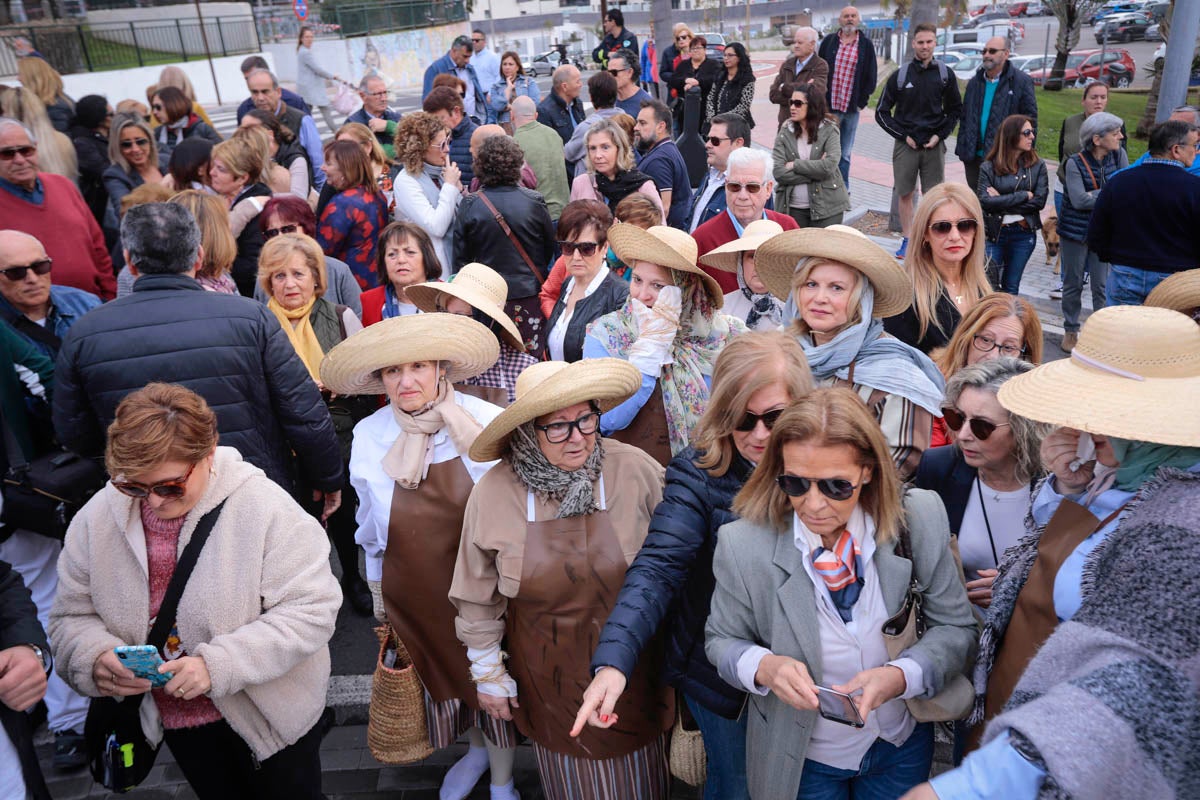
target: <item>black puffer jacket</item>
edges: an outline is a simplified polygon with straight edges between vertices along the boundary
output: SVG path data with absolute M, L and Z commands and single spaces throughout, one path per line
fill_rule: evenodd
M 647 644 L 664 621 L 666 653 L 665 680 L 712 711 L 730 719 L 737 717 L 745 696 L 722 679 L 705 654 L 705 628 L 715 584 L 712 568 L 718 528 L 736 519 L 729 506 L 750 475 L 753 467 L 736 453 L 729 471 L 717 478 L 694 465 L 699 454 L 689 446 L 668 464 L 663 499 L 655 511 L 644 544 L 628 571 L 615 606 L 603 630 L 591 665 L 593 672 L 603 666 L 614 666 L 628 677 Z
M 108 140 L 101 133 L 79 126 L 71 127 L 70 133 L 76 152 L 80 176 L 79 181 L 81 193 L 99 225 L 103 226 L 108 205 L 108 193 L 103 181 L 103 174 L 111 163 L 108 154 Z
M 53 408 L 53 424 L 60 441 L 71 450 L 92 457 L 104 451 L 106 427 L 112 422 L 117 405 L 127 395 L 153 381 L 179 383 L 203 396 L 217 414 L 221 444 L 238 448 L 244 459 L 263 469 L 268 477 L 290 490 L 293 484 L 292 451 L 307 484 L 326 491 L 341 489 L 343 470 L 341 454 L 328 408 L 277 319 L 254 300 L 203 290 L 194 279 L 181 275 L 143 275 L 135 282 L 133 294 L 95 309 L 75 322 L 63 342 L 58 361 Z
M 452 262 L 455 274 L 467 263 L 476 262 L 486 264 L 503 276 L 508 286 L 508 301 L 537 295 L 554 256 L 555 238 L 554 227 L 543 196 L 538 192 L 514 185 L 486 187 L 473 195 L 465 196 L 458 207 L 453 228 Z M 540 274 L 541 280 L 530 268 L 480 197 L 484 193 L 501 214 Z M 466 184 L 465 171 L 462 180 Z

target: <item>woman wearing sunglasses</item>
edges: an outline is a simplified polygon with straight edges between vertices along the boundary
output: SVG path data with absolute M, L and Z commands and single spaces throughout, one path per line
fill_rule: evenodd
M 120 201 L 135 188 L 146 183 L 158 184 L 163 181 L 166 158 L 160 158 L 150 126 L 139 119 L 119 114 L 113 123 L 109 139 L 109 158 L 111 163 L 103 172 L 102 178 L 113 213 L 120 218 Z
M 452 265 L 450 233 L 463 193 L 460 168 L 449 159 L 450 132 L 437 117 L 423 111 L 404 115 L 400 122 L 396 137 L 396 160 L 404 167 L 394 177 L 395 220 L 412 222 L 424 229 L 432 240 L 440 264 L 448 271 Z
M 754 98 L 756 82 L 749 54 L 741 42 L 731 42 L 725 45 L 722 56 L 722 67 L 718 70 L 705 104 L 704 120 L 708 120 L 722 113 L 736 113 L 744 119 L 752 129 L 755 123 L 751 109 Z
M 869 407 L 883 430 L 899 473 L 905 479 L 911 476 L 930 440 L 932 418 L 940 414 L 944 380 L 928 357 L 885 333 L 882 318 L 908 308 L 912 287 L 895 259 L 857 230 L 842 225 L 826 228 L 785 231 L 758 249 L 754 262 L 760 278 L 774 296 L 785 302 L 784 323 L 801 344 L 818 385 L 851 387 Z
M 322 528 L 282 489 L 231 447 L 218 446 L 217 416 L 200 396 L 176 384 L 152 383 L 122 399 L 109 430 L 104 462 L 113 480 L 73 519 L 60 560 L 59 582 L 49 630 L 59 672 L 77 692 L 94 697 L 139 698 L 143 728 L 151 741 L 165 741 L 192 790 L 202 800 L 250 796 L 266 798 L 321 798 L 320 743 L 330 669 L 329 642 L 342 598 L 328 562 L 329 548 Z M 134 675 L 113 652 L 115 646 L 143 644 L 175 570 L 178 553 L 192 537 L 201 518 L 215 510 L 216 521 L 187 582 L 173 626 L 161 654 L 172 677 L 161 689 Z
M 156 137 L 160 152 L 169 155 L 174 148 L 185 139 L 195 137 L 206 139 L 214 145 L 222 141 L 222 137 L 213 127 L 198 116 L 193 110 L 193 101 L 179 88 L 172 86 L 160 86 L 153 96 L 151 102 L 151 111 L 158 124 Z
M 713 563 L 716 585 L 706 631 L 706 655 L 727 683 L 750 694 L 746 746 L 749 795 L 766 800 L 791 800 L 798 797 L 894 797 L 927 779 L 933 756 L 933 725 L 915 721 L 903 700 L 935 694 L 970 663 L 978 641 L 975 623 L 950 547 L 946 514 L 934 492 L 903 490 L 882 432 L 856 393 L 843 388 L 817 389 L 779 416 L 762 459 L 732 505 L 741 519 L 720 529 Z M 883 638 L 883 625 L 901 610 L 910 587 L 915 585 L 927 629 L 917 643 L 890 661 Z M 846 702 L 816 687 L 852 695 Z M 830 717 L 859 721 L 860 727 Z
M 850 207 L 848 194 L 838 166 L 841 155 L 840 132 L 835 118 L 826 111 L 825 92 L 796 89 L 791 93 L 788 121 L 781 126 L 774 147 L 775 209 L 785 209 L 800 227 L 825 227 L 842 222 L 843 215 Z
M 803 352 L 793 337 L 778 331 L 745 334 L 733 340 L 716 360 L 711 400 L 693 435 L 695 445 L 683 451 L 668 464 L 663 499 L 655 511 L 646 540 L 627 573 L 614 610 L 603 630 L 590 665 L 596 676 L 585 693 L 571 733 L 578 735 L 585 723 L 600 728 L 610 728 L 612 712 L 640 658 L 662 626 L 666 648 L 664 679 L 675 687 L 701 729 L 708 761 L 704 800 L 747 800 L 744 693 L 725 683 L 703 653 L 703 638 L 714 586 L 712 560 L 720 526 L 737 519 L 729 506 L 763 456 L 772 427 L 785 408 L 799 401 L 813 386 Z
M 963 315 L 992 290 L 985 268 L 985 253 L 982 210 L 978 197 L 964 184 L 947 182 L 938 185 L 924 195 L 915 213 L 911 240 L 903 263 L 912 285 L 911 305 L 901 313 L 885 320 L 885 328 L 889 334 L 927 354 L 947 344 Z
M 1036 244 L 1036 231 L 1041 228 L 1040 212 L 1045 207 L 1049 194 L 1047 168 L 1035 149 L 1036 129 L 1033 119 L 1020 115 L 1012 115 L 1003 120 L 991 149 L 981 167 L 977 193 L 985 214 L 986 252 L 998 271 L 1001 290 L 1012 295 L 1018 294 L 1021 276 Z
M 671 77 L 668 84 L 676 100 L 673 105 L 673 111 L 677 127 L 682 126 L 684 117 L 684 99 L 687 91 L 697 89 L 700 93 L 700 130 L 707 130 L 709 118 L 706 114 L 708 98 L 713 85 L 722 67 L 719 61 L 707 58 L 707 40 L 702 36 L 693 36 L 687 44 L 687 49 Z

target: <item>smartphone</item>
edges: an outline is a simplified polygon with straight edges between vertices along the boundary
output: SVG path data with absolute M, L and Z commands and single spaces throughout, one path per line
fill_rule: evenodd
M 865 722 L 858 710 L 851 696 L 820 685 L 816 685 L 819 703 L 819 713 L 825 719 L 858 728 L 865 727 Z
M 119 646 L 114 649 L 115 654 L 122 664 L 132 672 L 136 677 L 150 680 L 153 688 L 163 688 L 173 677 L 173 673 L 161 673 L 157 671 L 158 667 L 165 663 L 157 649 L 151 645 L 142 645 L 138 646 Z

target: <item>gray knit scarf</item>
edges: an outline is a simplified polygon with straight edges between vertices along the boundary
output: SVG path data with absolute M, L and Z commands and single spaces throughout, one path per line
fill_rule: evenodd
M 512 470 L 522 484 L 541 499 L 558 501 L 560 505 L 556 518 L 564 518 L 587 515 L 600 509 L 594 498 L 593 484 L 601 475 L 604 452 L 601 437 L 596 433 L 596 444 L 592 453 L 579 469 L 572 471 L 563 470 L 551 464 L 546 458 L 537 442 L 534 423 L 530 421 L 518 427 L 510 439 L 511 458 L 510 463 Z

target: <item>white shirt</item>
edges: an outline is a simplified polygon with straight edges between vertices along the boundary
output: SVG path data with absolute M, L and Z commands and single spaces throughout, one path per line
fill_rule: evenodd
M 387 545 L 392 498 L 396 483 L 382 469 L 382 459 L 402 431 L 389 404 L 362 420 L 354 428 L 349 466 L 351 483 L 359 498 L 356 520 L 358 527 L 355 539 L 366 553 L 366 576 L 368 580 L 381 581 L 383 556 Z M 432 455 L 430 463 L 440 463 L 460 458 L 475 483 L 498 461 L 474 462 L 465 454 L 459 454 L 444 427 L 432 437 Z M 454 400 L 483 426 L 488 425 L 503 409 L 472 396 L 456 392 Z
M 455 71 L 456 76 L 462 80 L 467 87 L 466 92 L 463 98 L 464 111 L 468 116 L 472 117 L 476 115 L 476 94 L 474 90 L 474 83 L 472 80 L 471 72 L 465 67 L 458 67 Z M 479 77 L 478 70 L 475 77 Z M 481 86 L 486 86 L 481 82 Z M 486 93 L 487 89 L 482 89 Z
M 718 190 L 723 190 L 725 182 L 725 172 L 709 167 L 707 173 L 708 183 L 704 192 L 695 202 L 693 215 L 690 226 L 689 232 L 693 232 L 700 224 L 699 220 L 709 202 Z
M 974 483 L 971 489 L 959 532 L 959 547 L 967 580 L 977 579 L 979 569 L 993 569 L 997 567 L 997 557 L 1002 557 L 1006 549 L 1014 545 L 1025 533 L 1025 517 L 1031 503 L 1031 495 L 1028 487 L 1002 492 L 989 488 L 986 484 Z M 979 500 L 980 487 L 984 498 L 984 504 L 981 508 Z M 996 550 L 993 556 L 993 542 Z M 988 533 L 990 524 L 991 540 Z
M 565 337 L 569 324 L 574 312 L 574 307 L 568 304 L 549 333 L 547 342 L 551 360 L 564 361 L 564 347 Z M 584 298 L 593 294 L 599 287 L 610 272 L 609 267 L 603 263 L 585 290 Z M 568 299 L 576 278 L 570 276 L 564 285 L 562 291 L 562 296 Z
M 500 78 L 500 59 L 498 55 L 486 46 L 483 50 L 477 53 L 473 52 L 470 61 L 475 70 L 477 77 L 484 92 L 488 92 L 491 88 Z

